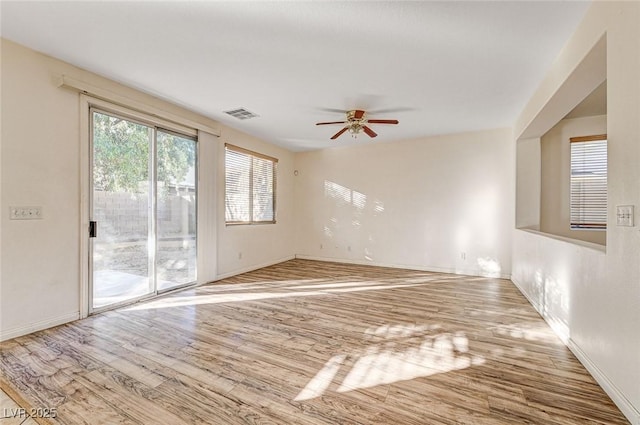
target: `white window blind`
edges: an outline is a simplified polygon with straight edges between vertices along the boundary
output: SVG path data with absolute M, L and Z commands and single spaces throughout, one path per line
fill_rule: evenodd
M 607 136 L 602 134 L 597 136 L 578 137 L 570 139 L 571 153 L 570 211 L 570 221 L 571 229 L 596 229 L 605 230 L 607 221 Z
M 275 223 L 275 178 L 277 159 L 250 151 L 231 145 L 226 145 L 225 154 L 225 214 L 227 224 L 242 224 Z

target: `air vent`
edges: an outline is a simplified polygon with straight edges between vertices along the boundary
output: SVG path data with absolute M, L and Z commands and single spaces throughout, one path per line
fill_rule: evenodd
M 254 118 L 260 116 L 243 108 L 240 108 L 232 110 L 224 111 L 224 113 L 228 114 L 238 119 L 243 120 Z

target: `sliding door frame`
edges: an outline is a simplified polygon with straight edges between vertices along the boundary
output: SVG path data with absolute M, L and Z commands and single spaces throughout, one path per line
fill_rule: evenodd
M 198 198 L 198 174 L 200 154 L 200 147 L 197 130 L 174 122 L 162 119 L 157 116 L 138 111 L 90 96 L 86 94 L 80 94 L 80 117 L 80 227 L 79 231 L 80 243 L 80 298 L 79 302 L 80 318 L 85 318 L 91 314 L 101 312 L 155 297 L 161 294 L 197 285 L 197 274 L 195 281 L 158 291 L 156 279 L 157 223 L 157 130 L 165 131 L 195 140 L 196 146 L 195 177 L 196 203 L 196 256 L 198 256 L 197 248 Z M 153 136 L 150 148 L 152 152 L 150 202 L 152 217 L 149 233 L 154 235 L 153 252 L 149 257 L 152 263 L 149 277 L 154 286 L 152 293 L 103 307 L 93 309 L 92 266 L 92 252 L 88 229 L 93 205 L 93 176 L 92 172 L 93 150 L 93 132 L 92 115 L 94 111 L 100 112 L 153 128 Z

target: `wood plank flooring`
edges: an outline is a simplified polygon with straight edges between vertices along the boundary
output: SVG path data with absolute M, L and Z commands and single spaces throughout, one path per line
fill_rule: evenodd
M 629 424 L 625 418 L 589 374 L 558 339 L 510 281 L 385 268 L 294 260 L 151 301 L 97 315 L 80 321 L 1 343 L 2 388 L 27 408 L 56 408 L 56 419 L 37 419 L 39 423 L 80 424 L 493 424 Z

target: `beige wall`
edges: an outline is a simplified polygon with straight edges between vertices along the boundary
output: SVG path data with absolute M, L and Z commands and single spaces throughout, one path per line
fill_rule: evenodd
M 576 79 L 574 73 L 585 60 L 594 58 L 590 53 L 601 43 L 605 43 L 607 50 L 596 49 L 600 64 L 595 64 L 596 73 L 600 74 L 603 66 L 606 70 L 607 92 L 608 176 L 608 229 L 604 262 L 592 263 L 588 254 L 574 254 L 585 250 L 579 244 L 567 249 L 557 250 L 555 240 L 540 234 L 526 235 L 520 230 L 515 230 L 513 256 L 514 280 L 529 298 L 534 298 L 536 289 L 547 282 L 557 282 L 554 287 L 566 305 L 566 323 L 570 346 L 576 354 L 634 425 L 640 423 L 640 268 L 640 236 L 637 213 L 640 203 L 640 77 L 640 2 L 593 2 L 583 20 L 516 122 L 514 136 L 542 136 L 560 120 L 543 120 L 547 117 L 564 116 L 599 84 L 600 77 L 591 81 L 582 74 Z M 616 227 L 615 205 L 636 205 L 635 227 Z M 570 104 L 555 99 L 565 82 L 573 79 L 574 93 L 579 87 L 580 91 Z M 542 316 L 552 322 L 556 319 L 541 309 Z M 555 108 L 564 104 L 564 108 L 546 112 L 548 104 Z M 538 255 L 544 252 L 555 252 L 554 256 Z M 529 253 L 539 253 L 534 258 Z M 532 130 L 530 123 L 537 124 Z
M 388 143 L 331 149 L 297 154 L 295 163 L 299 173 L 296 179 L 297 254 L 306 257 L 479 275 L 510 275 L 510 241 L 514 220 L 514 151 L 509 128 Z
M 83 209 L 88 207 L 83 197 L 81 184 L 83 156 L 81 130 L 80 96 L 78 92 L 57 87 L 59 77 L 64 74 L 129 99 L 133 102 L 157 108 L 183 118 L 218 128 L 221 134 L 220 138 L 204 134 L 201 138 L 199 165 L 199 211 L 198 240 L 200 281 L 214 279 L 225 273 L 247 270 L 294 256 L 293 190 L 292 171 L 294 157 L 293 153 L 245 135 L 201 116 L 8 41 L 2 39 L 1 160 L 1 262 L 3 266 L 0 275 L 0 340 L 76 319 L 80 315 L 81 289 L 83 284 L 81 250 L 84 233 L 80 230 Z M 278 224 L 273 226 L 247 226 L 231 229 L 224 226 L 222 165 L 224 141 L 266 153 L 279 158 Z M 9 206 L 32 206 L 43 206 L 43 220 L 9 220 Z M 242 262 L 237 259 L 237 252 L 243 252 Z
M 541 139 L 541 191 L 540 214 L 540 231 L 566 237 L 604 245 L 606 241 L 606 231 L 590 231 L 570 230 L 570 147 L 569 138 L 574 137 L 603 134 L 607 133 L 606 115 L 597 116 L 562 120 L 544 135 Z
M 221 218 L 218 222 L 218 278 L 225 277 L 293 258 L 295 254 L 294 187 L 294 153 L 255 138 L 238 131 L 225 127 L 222 131 L 218 154 L 218 180 L 222 182 L 218 196 L 218 214 Z M 224 220 L 225 215 L 224 204 L 224 143 L 228 143 L 270 156 L 278 158 L 276 190 L 276 224 L 254 225 L 242 225 L 226 226 Z
M 78 94 L 56 88 L 54 82 L 53 60 L 3 40 L 1 69 L 2 87 L 2 211 L 2 263 L 0 311 L 0 323 L 3 339 L 10 330 L 25 333 L 33 329 L 78 318 L 79 313 L 80 266 L 79 235 L 79 106 Z M 43 220 L 9 221 L 9 206 L 38 205 L 43 207 Z

